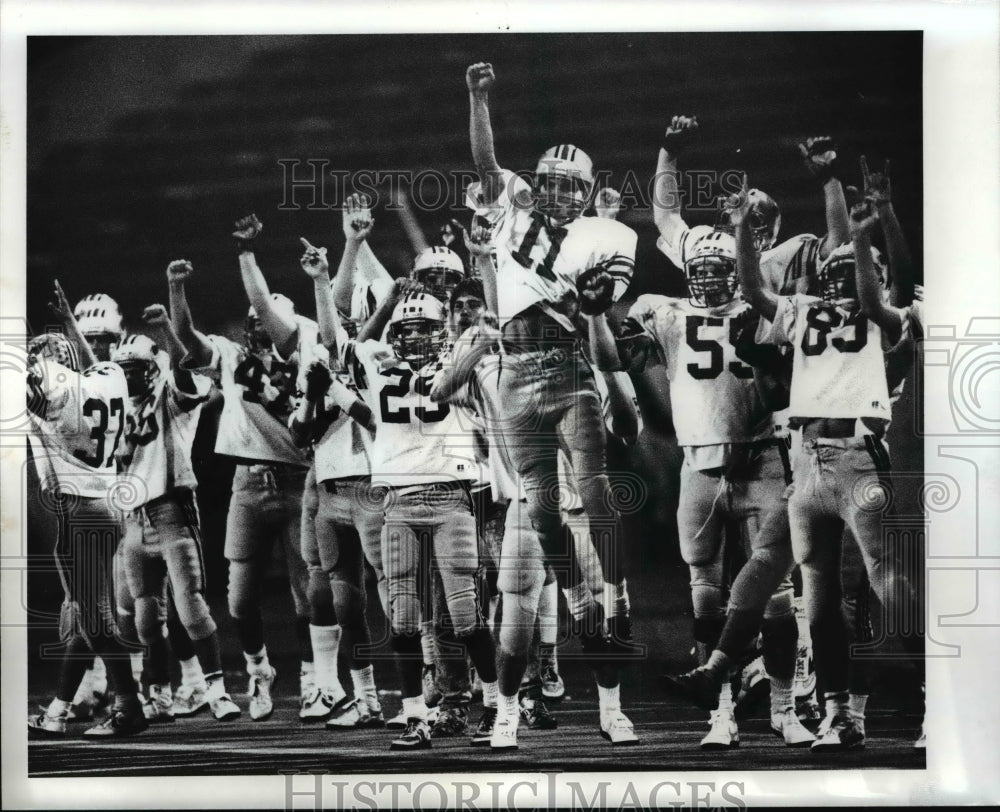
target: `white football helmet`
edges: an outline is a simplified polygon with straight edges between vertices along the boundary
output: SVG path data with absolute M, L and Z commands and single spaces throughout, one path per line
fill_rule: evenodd
M 245 344 L 253 352 L 267 351 L 273 347 L 273 343 L 263 326 L 254 307 L 249 306 L 245 327 Z M 270 298 L 275 309 L 293 321 L 296 314 L 294 305 L 289 298 L 279 293 L 271 293 Z
M 756 251 L 760 253 L 773 247 L 776 243 L 781 223 L 781 215 L 779 206 L 769 195 L 758 189 L 749 189 L 748 196 L 750 207 L 750 213 L 747 220 L 752 232 Z
M 715 307 L 723 305 L 732 300 L 738 288 L 738 281 L 735 238 L 730 234 L 720 231 L 714 231 L 697 240 L 684 266 L 690 301 L 695 305 L 701 307 Z
M 388 338 L 398 356 L 409 363 L 413 369 L 420 369 L 438 355 L 447 338 L 447 319 L 444 305 L 435 297 L 427 293 L 422 292 L 404 297 L 394 308 L 388 327 Z
M 148 394 L 160 373 L 157 361 L 158 347 L 148 336 L 134 333 L 126 338 L 113 350 L 111 360 L 119 365 L 125 374 L 129 394 L 131 398 L 143 397 Z
M 48 332 L 35 337 L 28 343 L 27 350 L 29 355 L 49 359 L 78 373 L 81 368 L 80 356 L 76 345 L 63 334 Z
M 558 226 L 565 225 L 582 215 L 590 200 L 594 182 L 593 163 L 588 155 L 573 145 L 564 144 L 550 148 L 540 157 L 535 171 L 534 194 L 534 208 L 548 219 L 550 224 Z
M 121 313 L 117 301 L 106 293 L 88 294 L 75 305 L 74 312 L 79 328 L 100 361 L 110 361 L 112 350 L 126 337 Z
M 856 260 L 852 243 L 845 243 L 832 251 L 819 267 L 817 275 L 819 294 L 825 301 L 834 303 L 858 299 L 856 280 Z M 885 288 L 889 282 L 889 271 L 881 253 L 872 245 L 871 250 L 872 259 L 881 284 Z
M 465 267 L 460 257 L 450 248 L 443 246 L 433 246 L 422 251 L 416 256 L 410 277 L 422 285 L 426 291 L 444 303 L 456 285 L 466 277 Z

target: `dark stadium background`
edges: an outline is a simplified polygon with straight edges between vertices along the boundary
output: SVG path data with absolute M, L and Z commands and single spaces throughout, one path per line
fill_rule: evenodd
M 661 134 L 672 113 L 698 114 L 700 141 L 683 157 L 683 171 L 740 169 L 782 205 L 782 237 L 824 230 L 821 192 L 800 164 L 796 144 L 809 135 L 830 134 L 838 140 L 847 182 L 860 185 L 857 158 L 864 152 L 874 166 L 890 156 L 896 207 L 919 260 L 922 240 L 921 33 L 832 33 L 435 35 L 268 37 L 29 37 L 28 53 L 27 317 L 34 332 L 44 328 L 51 282 L 59 277 L 72 302 L 89 292 L 105 291 L 120 301 L 129 330 L 146 304 L 166 301 L 164 268 L 174 258 L 190 259 L 197 271 L 187 293 L 198 327 L 239 338 L 247 305 L 229 236 L 232 219 L 253 210 L 266 224 L 258 259 L 272 289 L 285 293 L 312 316 L 312 286 L 299 268 L 299 235 L 339 253 L 343 240 L 338 210 L 278 210 L 286 195 L 281 160 L 326 159 L 335 170 L 471 170 L 464 68 L 476 60 L 492 61 L 499 79 L 491 99 L 498 159 L 506 168 L 531 170 L 545 147 L 567 142 L 582 146 L 618 185 L 630 170 L 645 189 L 655 168 Z M 613 467 L 633 469 L 646 479 L 650 500 L 628 520 L 636 615 L 689 608 L 673 522 L 679 453 L 668 429 L 650 416 L 653 426 L 634 453 L 613 452 Z M 216 400 L 204 412 L 195 451 L 209 588 L 229 656 L 238 656 L 224 607 L 225 568 L 221 550 L 233 466 L 211 454 L 220 404 Z M 683 291 L 679 273 L 657 250 L 650 209 L 635 204 L 620 215 L 639 235 L 636 278 L 629 294 Z M 408 270 L 412 252 L 395 215 L 378 205 L 372 247 L 395 275 Z M 921 471 L 921 449 L 913 434 L 914 393 L 908 382 L 890 437 L 897 469 Z M 30 578 L 31 607 L 43 613 L 57 607 L 61 592 L 54 572 L 38 572 Z M 51 547 L 51 527 L 31 494 L 30 552 L 44 561 Z M 430 240 L 450 217 L 469 215 L 460 209 L 416 212 Z M 896 505 L 914 504 L 916 485 L 910 480 L 899 485 Z M 274 580 L 274 611 L 289 612 L 288 592 Z M 54 637 L 52 627 L 37 630 L 32 642 Z M 688 215 L 691 223 L 712 221 L 707 211 Z M 291 636 L 268 644 L 290 647 Z M 665 592 L 664 567 L 674 573 Z M 327 202 L 338 204 L 331 182 Z

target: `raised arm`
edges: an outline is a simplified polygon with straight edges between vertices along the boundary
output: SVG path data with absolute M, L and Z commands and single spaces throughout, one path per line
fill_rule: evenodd
M 855 259 L 856 287 L 862 312 L 874 323 L 882 329 L 891 344 L 897 343 L 901 335 L 902 323 L 899 310 L 884 303 L 882 282 L 875 267 L 871 251 L 871 232 L 874 228 L 878 218 L 871 200 L 865 199 L 854 206 L 851 211 L 850 223 Z
M 837 151 L 833 141 L 829 136 L 810 137 L 803 143 L 799 143 L 799 149 L 808 172 L 822 185 L 827 231 L 820 245 L 818 253 L 819 259 L 825 259 L 833 249 L 847 242 L 850 236 L 847 205 L 843 187 L 837 175 Z
M 681 215 L 681 197 L 679 185 L 680 174 L 677 165 L 677 157 L 681 150 L 693 140 L 698 127 L 697 118 L 680 115 L 672 118 L 664 136 L 663 143 L 659 152 L 652 199 L 654 222 L 663 240 L 668 244 L 674 244 L 678 233 L 687 227 Z
M 343 231 L 345 236 L 345 246 L 336 275 L 333 281 L 333 294 L 334 304 L 340 313 L 348 314 L 351 312 L 352 298 L 355 280 L 361 276 L 358 259 L 363 250 L 370 253 L 370 249 L 366 242 L 374 227 L 374 220 L 371 214 L 369 200 L 364 196 L 356 193 L 349 196 L 345 202 L 342 218 Z
M 430 247 L 413 211 L 410 202 L 408 190 L 394 185 L 391 190 L 393 195 L 392 201 L 402 226 L 410 242 L 414 255 L 418 254 Z
M 469 91 L 470 113 L 470 138 L 473 160 L 480 179 L 484 203 L 492 203 L 497 200 L 502 190 L 502 179 L 501 170 L 495 155 L 493 133 L 490 117 L 489 104 L 489 92 L 495 82 L 494 70 L 490 63 L 476 63 L 467 68 L 466 83 Z
M 487 355 L 496 352 L 500 336 L 495 318 L 491 313 L 483 312 L 477 325 L 466 331 L 455 343 L 452 364 L 443 368 L 436 376 L 429 395 L 433 402 L 448 401 L 471 377 L 476 366 Z
M 420 285 L 407 277 L 400 277 L 395 280 L 388 296 L 380 302 L 374 314 L 360 328 L 356 338 L 357 343 L 361 343 L 367 340 L 376 340 L 380 339 L 391 317 L 393 311 L 398 302 L 409 293 L 422 289 Z
M 241 277 L 248 298 L 277 352 L 286 358 L 296 351 L 298 340 L 298 326 L 295 320 L 273 306 L 268 286 L 263 274 L 257 264 L 253 250 L 254 244 L 262 230 L 262 225 L 256 215 L 252 214 L 237 221 L 233 235 L 236 240 Z
M 606 316 L 606 312 L 598 315 L 583 315 L 588 327 L 588 339 L 590 356 L 598 370 L 602 372 L 614 372 L 622 369 L 617 345 Z
M 496 270 L 493 259 L 494 246 L 491 237 L 491 230 L 488 225 L 476 222 L 475 217 L 469 232 L 456 221 L 452 221 L 454 226 L 460 228 L 471 261 L 482 280 L 486 307 L 490 311 L 495 314 L 499 314 L 498 297 Z
M 905 307 L 912 303 L 914 296 L 914 283 L 915 269 L 909 246 L 893 207 L 891 189 L 889 160 L 885 160 L 884 169 L 880 172 L 869 172 L 866 156 L 861 156 L 861 166 L 864 183 L 864 195 L 873 202 L 884 235 L 890 272 L 890 303 L 897 307 Z
M 193 394 L 197 392 L 192 374 L 188 370 L 181 368 L 181 360 L 186 356 L 186 349 L 176 332 L 165 307 L 161 304 L 155 304 L 146 307 L 142 315 L 142 319 L 154 336 L 156 341 L 167 353 L 170 359 L 172 373 L 178 389 L 182 392 Z
M 340 319 L 334 303 L 334 295 L 331 287 L 326 247 L 314 247 L 304 238 L 299 238 L 305 250 L 300 260 L 301 265 L 306 274 L 312 278 L 314 285 L 314 292 L 321 342 L 331 354 L 336 355 L 336 342 L 340 329 Z
M 636 391 L 631 379 L 625 371 L 603 371 L 603 376 L 608 390 L 608 404 L 611 417 L 611 431 L 617 437 L 627 446 L 632 446 L 637 441 L 639 429 L 639 416 L 636 404 Z
M 79 349 L 82 369 L 86 369 L 97 363 L 98 359 L 89 343 L 80 331 L 78 323 L 71 307 L 59 281 L 54 280 L 54 301 L 49 303 L 49 308 L 52 313 L 61 323 L 66 336 L 71 341 L 76 344 Z
M 777 312 L 778 296 L 764 286 L 759 267 L 759 259 L 754 245 L 752 231 L 746 221 L 750 208 L 746 178 L 744 174 L 741 192 L 729 201 L 730 213 L 730 221 L 735 227 L 735 236 L 737 251 L 737 265 L 742 293 L 754 309 L 769 321 L 773 321 Z
M 193 273 L 193 265 L 186 260 L 176 260 L 169 264 L 166 272 L 168 283 L 171 318 L 178 338 L 191 360 L 191 366 L 195 368 L 207 366 L 213 355 L 212 347 L 205 336 L 195 329 L 185 293 L 185 282 Z

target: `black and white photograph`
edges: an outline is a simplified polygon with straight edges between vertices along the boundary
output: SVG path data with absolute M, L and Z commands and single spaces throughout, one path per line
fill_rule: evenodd
M 1000 801 L 996 777 L 967 765 L 991 761 L 1000 583 L 994 516 L 1000 391 L 997 247 L 996 63 L 996 4 L 820 21 L 773 3 L 757 23 L 748 5 L 721 31 L 719 18 L 576 17 L 504 26 L 499 8 L 484 3 L 482 18 L 408 15 L 283 24 L 281 8 L 245 26 L 111 16 L 64 31 L 26 16 L 4 40 L 4 139 L 2 327 L 4 806 L 327 808 L 742 808 L 757 804 L 962 804 Z M 943 107 L 972 108 L 981 119 L 942 116 Z

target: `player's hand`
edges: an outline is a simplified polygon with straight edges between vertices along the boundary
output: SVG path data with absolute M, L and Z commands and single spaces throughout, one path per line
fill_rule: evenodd
M 142 318 L 144 323 L 151 328 L 158 329 L 165 329 L 170 322 L 170 317 L 165 307 L 161 304 L 153 304 L 145 308 L 142 314 Z
M 600 189 L 595 198 L 594 206 L 596 216 L 605 219 L 616 219 L 621 207 L 621 193 L 610 187 L 605 187 Z
M 329 275 L 329 265 L 327 259 L 327 249 L 324 247 L 316 247 L 312 245 L 304 238 L 300 237 L 300 240 L 305 250 L 300 260 L 301 266 L 308 276 L 314 279 L 321 278 Z
M 823 185 L 837 174 L 837 149 L 833 140 L 828 136 L 809 137 L 805 142 L 799 144 L 798 147 L 807 171 Z
M 348 241 L 362 242 L 368 238 L 374 228 L 374 220 L 371 214 L 369 198 L 355 192 L 346 199 L 343 211 L 343 228 L 345 236 Z
M 260 234 L 263 228 L 262 224 L 255 214 L 250 215 L 239 219 L 234 223 L 234 229 L 232 235 L 236 242 L 237 249 L 241 252 L 253 250 L 253 244 Z
M 330 386 L 331 382 L 331 374 L 327 365 L 321 361 L 317 360 L 310 364 L 305 374 L 306 390 L 305 395 L 307 400 L 315 402 L 324 397 Z
M 667 152 L 676 154 L 694 142 L 699 124 L 696 116 L 675 115 L 666 129 L 663 140 L 662 146 Z
M 914 301 L 924 302 L 924 286 L 919 284 L 914 284 L 913 295 Z
M 860 162 L 864 185 L 864 196 L 872 201 L 876 207 L 887 205 L 891 203 L 890 163 L 887 158 L 882 171 L 870 172 L 866 157 L 862 154 Z
M 423 286 L 416 281 L 408 277 L 399 277 L 394 280 L 390 295 L 393 301 L 397 302 L 409 295 L 418 293 L 423 290 Z
M 471 256 L 489 256 L 494 248 L 492 240 L 492 230 L 488 224 L 477 222 L 478 218 L 474 218 L 470 229 L 466 230 L 459 222 L 453 220 L 452 225 L 461 231 L 466 248 Z
M 865 198 L 853 206 L 850 211 L 849 225 L 850 233 L 853 240 L 857 236 L 869 234 L 875 226 L 878 220 L 878 213 L 871 199 Z
M 54 280 L 54 301 L 50 301 L 48 305 L 50 312 L 64 324 L 70 323 L 74 318 L 73 311 L 63 290 L 58 280 Z
M 613 303 L 614 281 L 603 265 L 598 265 L 584 272 L 577 281 L 577 286 L 580 310 L 584 315 L 591 316 L 599 315 L 607 311 Z
M 490 63 L 475 63 L 467 68 L 466 79 L 467 87 L 470 93 L 479 96 L 487 94 L 493 86 L 495 82 L 495 76 L 493 68 Z
M 192 275 L 194 270 L 191 262 L 182 259 L 170 262 L 167 268 L 166 272 L 168 283 L 183 283 Z
M 723 203 L 723 209 L 727 220 L 734 228 L 740 226 L 749 214 L 751 210 L 747 180 L 746 174 L 744 172 L 742 179 L 741 189 L 735 194 L 729 196 Z

